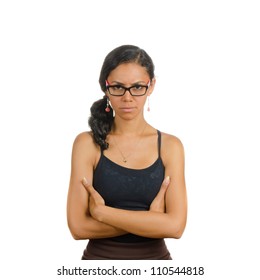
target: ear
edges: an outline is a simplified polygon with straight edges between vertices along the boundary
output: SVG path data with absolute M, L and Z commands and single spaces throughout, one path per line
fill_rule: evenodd
M 107 90 L 105 91 L 105 95 L 109 100 L 109 94 Z
M 152 93 L 154 89 L 156 83 L 156 79 L 154 78 L 153 78 L 150 83 L 150 87 L 149 85 L 147 96 L 150 96 Z

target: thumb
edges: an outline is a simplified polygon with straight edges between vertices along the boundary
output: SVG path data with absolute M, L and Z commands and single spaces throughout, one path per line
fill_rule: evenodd
M 164 195 L 170 182 L 170 177 L 168 176 L 163 180 L 159 194 L 160 195 Z
M 81 181 L 84 187 L 88 187 L 90 185 L 86 178 L 84 177 L 83 177 L 82 181 Z
M 170 182 L 170 177 L 168 176 L 164 179 L 163 184 L 166 188 L 167 186 L 168 188 L 168 186 Z
M 83 181 L 81 181 L 86 190 L 91 194 L 92 192 L 93 194 L 94 189 L 89 182 L 84 176 L 82 180 Z

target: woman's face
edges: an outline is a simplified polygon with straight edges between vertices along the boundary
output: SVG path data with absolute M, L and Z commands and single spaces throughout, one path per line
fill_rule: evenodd
M 134 85 L 141 85 L 146 86 L 150 81 L 150 85 L 145 95 L 141 96 L 132 96 L 128 90 L 123 96 L 113 96 L 107 91 L 106 93 L 109 99 L 116 116 L 119 116 L 124 119 L 132 119 L 138 115 L 143 114 L 143 110 L 146 99 L 152 92 L 155 84 L 155 78 L 151 82 L 149 76 L 145 68 L 136 63 L 125 63 L 121 64 L 112 71 L 110 73 L 107 79 L 108 85 L 119 85 L 125 87 L 130 87 Z

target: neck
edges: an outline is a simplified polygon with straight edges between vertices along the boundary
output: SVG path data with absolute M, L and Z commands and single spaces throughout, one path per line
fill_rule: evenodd
M 131 120 L 127 121 L 115 118 L 114 123 L 112 130 L 112 133 L 116 134 L 127 135 L 129 136 L 134 135 L 138 135 L 142 133 L 144 128 L 147 124 L 147 123 L 144 119 L 136 120 Z

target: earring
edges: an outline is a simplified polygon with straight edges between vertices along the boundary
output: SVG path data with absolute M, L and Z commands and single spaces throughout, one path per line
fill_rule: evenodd
M 108 114 L 110 111 L 110 107 L 109 100 L 107 97 L 107 102 L 105 110 Z
M 148 104 L 147 111 L 150 112 L 150 99 L 148 95 Z

